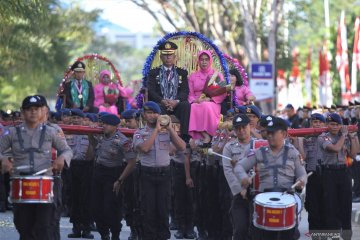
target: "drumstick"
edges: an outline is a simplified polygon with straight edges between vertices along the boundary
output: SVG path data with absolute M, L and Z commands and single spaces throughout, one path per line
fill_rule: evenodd
M 33 176 L 41 175 L 42 174 L 47 172 L 48 171 L 52 170 L 53 167 L 49 167 L 49 168 L 41 170 L 33 174 Z
M 250 180 L 251 182 L 256 175 L 256 172 L 251 169 L 249 173 L 250 173 L 249 181 Z M 241 194 L 241 195 L 245 200 L 247 190 L 246 188 L 242 190 L 240 194 Z
M 208 155 L 216 155 L 231 161 L 232 159 L 229 157 L 222 155 L 218 153 L 214 152 L 212 148 L 209 148 L 208 151 Z
M 302 181 L 300 180 L 299 180 L 291 186 L 291 189 L 293 189 Z M 309 172 L 307 175 L 307 177 L 310 177 L 313 173 L 314 172 Z
M 28 169 L 31 167 L 28 165 L 23 165 L 13 168 L 16 170 L 21 170 Z

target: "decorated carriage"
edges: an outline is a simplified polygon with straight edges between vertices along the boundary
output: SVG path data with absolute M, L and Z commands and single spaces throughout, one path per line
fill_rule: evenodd
M 92 83 L 95 88 L 101 84 L 102 75 L 101 74 L 102 72 L 108 74 L 110 82 L 106 84 L 106 86 L 101 87 L 100 90 L 101 92 L 97 95 L 102 95 L 104 99 L 99 102 L 107 106 L 116 106 L 118 112 L 122 111 L 125 107 L 125 103 L 124 98 L 129 97 L 125 87 L 124 87 L 119 73 L 113 63 L 107 58 L 97 54 L 90 54 L 76 59 L 76 61 L 80 61 L 85 63 L 86 69 L 84 78 Z M 64 76 L 60 85 L 57 93 L 58 97 L 56 105 L 56 110 L 59 111 L 66 106 L 66 100 L 71 96 L 67 96 L 65 89 L 65 85 L 73 78 L 74 72 L 71 68 L 71 66 L 69 66 L 64 73 Z

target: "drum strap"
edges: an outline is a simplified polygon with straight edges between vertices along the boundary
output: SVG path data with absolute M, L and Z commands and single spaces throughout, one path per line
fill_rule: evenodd
M 34 172 L 34 152 L 41 152 L 40 148 L 41 149 L 44 142 L 45 137 L 46 125 L 43 125 L 39 141 L 39 145 L 38 148 L 29 148 L 25 149 L 24 146 L 24 141 L 22 136 L 21 131 L 19 126 L 16 127 L 16 131 L 19 142 L 21 148 L 24 152 L 29 154 L 29 158 L 30 170 L 32 172 Z
M 265 147 L 261 147 L 260 149 L 263 157 L 263 161 L 265 166 L 265 168 L 274 170 L 273 171 L 273 181 L 274 187 L 277 187 L 278 183 L 278 169 L 280 168 L 284 168 L 286 164 L 288 157 L 289 146 L 285 145 L 284 148 L 283 159 L 282 159 L 283 161 L 281 165 L 278 164 L 273 166 L 269 166 L 269 162 L 267 156 L 266 157 Z

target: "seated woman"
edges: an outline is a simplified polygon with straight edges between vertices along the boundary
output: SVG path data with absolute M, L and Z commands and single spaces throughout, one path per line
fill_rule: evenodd
M 188 100 L 191 104 L 191 109 L 189 125 L 189 135 L 191 135 L 193 139 L 202 139 L 205 145 L 211 142 L 211 136 L 215 136 L 220 118 L 221 103 L 226 97 L 226 92 L 229 88 L 221 75 L 211 67 L 212 63 L 212 59 L 211 52 L 207 50 L 199 51 L 198 58 L 198 64 L 200 69 L 189 76 L 189 93 Z
M 111 113 L 117 115 L 118 113 L 117 106 L 115 105 L 118 99 L 119 95 L 119 89 L 118 89 L 116 84 L 112 82 L 111 81 L 110 76 L 110 72 L 107 70 L 102 70 L 100 73 L 100 83 L 95 86 L 94 91 L 95 97 L 94 106 L 98 108 L 100 113 L 101 112 L 106 112 Z
M 251 102 L 256 100 L 254 94 L 250 91 L 249 87 L 245 85 L 243 80 L 238 70 L 233 68 L 234 69 L 229 70 L 231 83 L 235 88 L 234 95 L 235 93 L 235 102 L 236 106 L 240 106 L 247 105 L 251 104 Z

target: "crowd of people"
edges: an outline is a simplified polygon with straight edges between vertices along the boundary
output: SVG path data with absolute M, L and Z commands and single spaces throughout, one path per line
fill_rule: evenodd
M 18 120 L 23 121 L 18 126 L 3 127 L 0 142 L 0 157 L 2 165 L 0 209 L 13 208 L 15 226 L 20 235 L 20 239 L 60 239 L 59 224 L 61 214 L 68 212 L 73 227 L 67 238 L 79 238 L 94 239 L 92 232 L 95 227 L 103 239 L 120 239 L 123 218 L 132 231 L 129 239 L 162 240 L 171 238 L 171 230 L 176 230 L 174 236 L 178 239 L 240 240 L 245 239 L 299 239 L 298 223 L 303 201 L 296 203 L 295 223 L 291 227 L 275 230 L 270 227 L 259 227 L 256 223 L 254 204 L 256 197 L 263 193 L 282 193 L 287 196 L 296 196 L 306 188 L 305 208 L 308 213 L 309 233 L 330 232 L 347 240 L 352 238 L 351 217 L 352 201 L 360 202 L 360 162 L 357 157 L 359 150 L 359 132 L 350 132 L 347 125 L 357 124 L 360 117 L 360 103 L 355 101 L 348 106 L 316 107 L 305 107 L 296 109 L 289 103 L 284 110 L 265 116 L 258 107 L 252 104 L 256 99 L 248 88 L 244 87 L 242 78 L 236 69 L 230 69 L 231 83 L 227 84 L 222 74 L 212 67 L 212 53 L 205 50 L 198 53 L 199 69 L 188 76 L 187 71 L 175 65 L 177 45 L 168 41 L 158 47 L 163 65 L 150 71 L 147 78 L 148 101 L 144 102 L 141 109 L 129 109 L 118 114 L 115 100 L 119 93 L 119 89 L 109 85 L 109 72 L 103 70 L 100 75 L 101 82 L 93 88 L 91 82 L 84 80 L 85 65 L 81 61 L 73 64 L 74 78 L 65 85 L 65 108 L 56 113 L 51 113 L 45 97 L 38 95 L 28 96 L 23 100 Z M 45 175 L 54 177 L 52 204 L 15 202 L 11 204 L 7 201 L 9 180 L 11 176 L 28 176 L 43 170 Z M 58 123 L 102 127 L 103 134 L 64 134 Z M 327 130 L 319 136 L 296 137 L 289 135 L 288 128 L 319 128 L 327 126 Z M 132 138 L 128 138 L 118 130 L 120 126 L 135 130 Z M 175 131 L 170 115 L 175 115 L 180 125 L 179 134 Z M 227 103 L 231 91 L 235 94 L 235 103 L 231 109 Z M 104 92 L 113 94 L 106 100 L 96 96 L 104 96 Z

